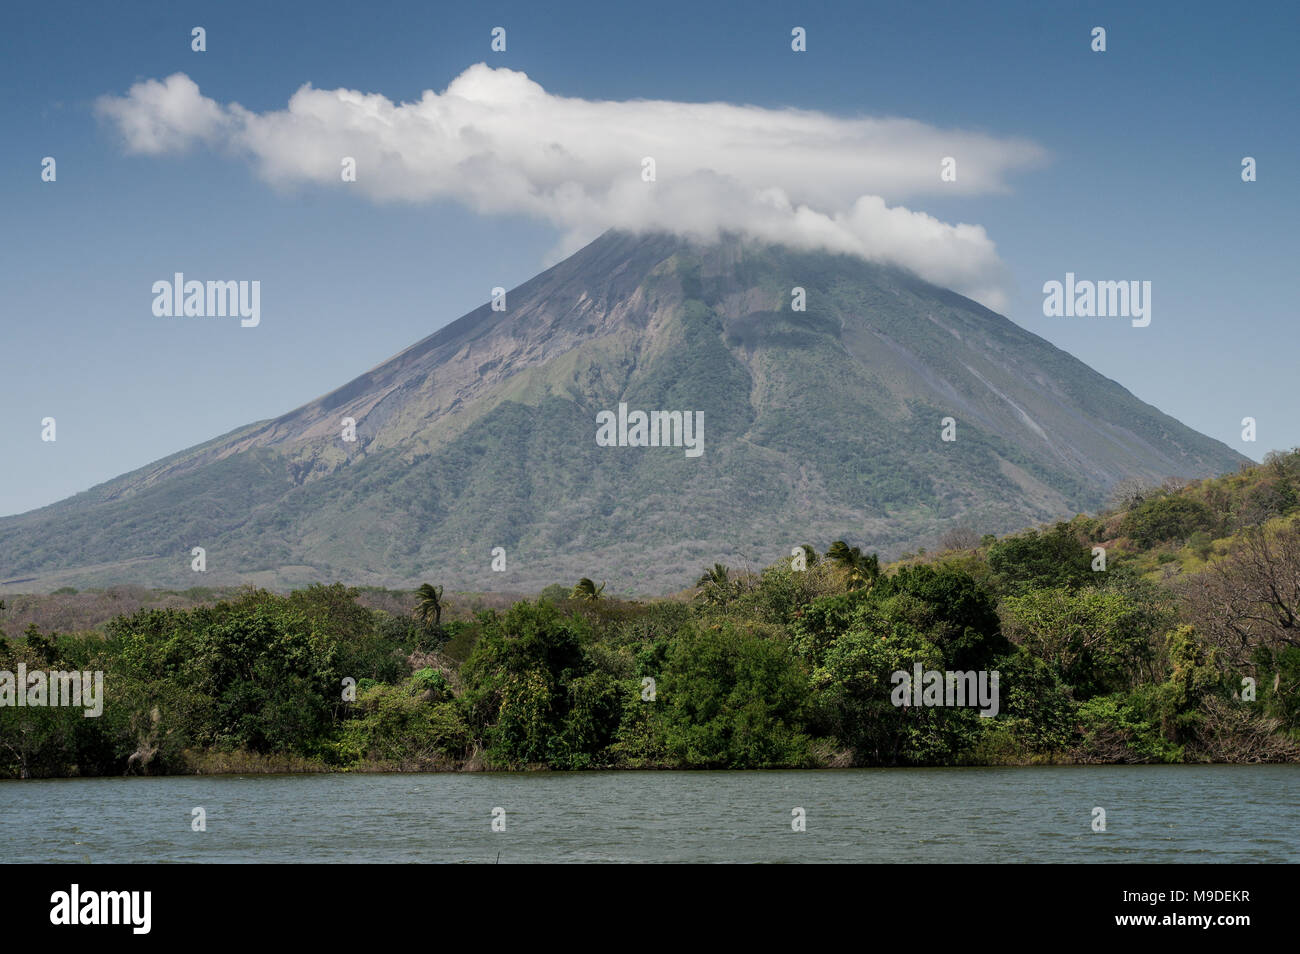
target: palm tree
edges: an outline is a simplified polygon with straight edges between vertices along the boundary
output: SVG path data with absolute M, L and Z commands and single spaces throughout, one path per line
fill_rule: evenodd
M 800 545 L 804 552 L 806 565 L 810 567 L 816 565 L 819 559 L 817 552 L 813 546 L 809 544 Z
M 706 569 L 695 585 L 701 589 L 701 594 L 706 602 L 726 604 L 730 596 L 731 586 L 728 568 L 720 563 L 715 563 L 712 568 Z
M 430 628 L 430 619 L 434 628 L 439 626 L 442 609 L 443 586 L 435 587 L 425 582 L 416 590 L 418 602 L 414 612 L 416 617 L 426 628 Z
M 601 594 L 606 585 L 605 581 L 597 588 L 592 579 L 583 577 L 574 587 L 569 597 L 587 602 L 593 602 L 601 598 Z
M 850 547 L 842 540 L 838 540 L 831 544 L 826 554 L 828 559 L 846 571 L 849 589 L 856 589 L 862 586 L 872 584 L 879 576 L 879 563 L 877 554 L 865 555 L 858 546 Z

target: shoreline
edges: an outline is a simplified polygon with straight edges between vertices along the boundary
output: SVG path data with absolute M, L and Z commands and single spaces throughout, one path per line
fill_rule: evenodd
M 319 764 L 292 764 L 269 760 L 261 764 L 217 765 L 176 772 L 107 774 L 89 775 L 73 774 L 20 777 L 0 777 L 0 783 L 35 781 L 118 779 L 210 778 L 247 776 L 280 777 L 315 775 L 413 775 L 481 774 L 509 776 L 644 773 L 726 773 L 731 774 L 785 772 L 807 773 L 879 770 L 1014 769 L 1053 768 L 1254 767 L 1300 765 L 1300 760 L 1213 762 L 1107 762 L 1062 759 L 1006 762 L 966 762 L 923 765 L 901 765 L 895 764 L 737 767 L 714 767 L 681 765 L 627 766 L 565 769 L 538 764 L 524 767 L 455 766 L 409 768 L 394 764 L 374 763 L 361 766 L 337 767 Z

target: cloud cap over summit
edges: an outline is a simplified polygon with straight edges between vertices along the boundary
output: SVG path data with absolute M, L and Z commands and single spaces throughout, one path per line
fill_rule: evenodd
M 211 99 L 183 72 L 134 84 L 124 96 L 102 96 L 97 105 L 133 153 L 159 155 L 204 146 L 250 160 L 264 179 L 279 186 L 342 185 L 342 157 L 356 159 L 356 188 L 374 200 L 421 202 L 451 198 L 484 215 L 528 215 L 561 228 L 565 250 L 573 251 L 607 228 L 670 232 L 708 240 L 728 231 L 795 247 L 846 253 L 910 269 L 927 280 L 959 291 L 997 310 L 1006 306 L 1006 277 L 992 241 L 980 225 L 947 223 L 898 203 L 934 195 L 979 195 L 1008 191 L 1010 175 L 1044 160 L 1044 149 L 1030 140 L 939 128 L 906 118 L 838 117 L 819 111 L 657 100 L 602 101 L 555 95 L 521 72 L 476 63 L 439 93 L 428 89 L 414 102 L 396 103 L 379 93 L 300 87 L 283 109 L 257 112 Z M 954 157 L 959 171 L 954 181 L 940 181 L 943 158 Z M 655 159 L 655 181 L 643 180 L 643 159 Z

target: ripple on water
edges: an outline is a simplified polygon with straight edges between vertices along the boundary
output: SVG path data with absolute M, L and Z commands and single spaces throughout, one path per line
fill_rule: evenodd
M 661 861 L 794 863 L 812 861 L 963 862 L 1298 861 L 1300 850 L 1288 834 L 1300 829 L 1300 806 L 1291 795 L 1300 779 L 1300 766 L 1095 766 L 1085 767 L 894 769 L 798 772 L 645 772 L 502 774 L 228 776 L 197 778 L 44 780 L 0 783 L 0 857 L 13 861 L 171 862 L 326 861 L 494 862 L 554 861 L 613 862 Z M 207 832 L 191 831 L 191 809 L 200 805 L 207 811 Z M 805 808 L 807 831 L 791 831 L 791 808 Z M 507 831 L 491 832 L 491 811 L 506 809 Z M 1107 811 L 1107 831 L 1092 832 L 1092 809 Z

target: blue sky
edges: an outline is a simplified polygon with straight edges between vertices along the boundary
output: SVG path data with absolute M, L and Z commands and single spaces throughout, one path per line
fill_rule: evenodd
M 552 222 L 516 214 L 486 216 L 450 200 L 377 202 L 346 189 L 269 185 L 251 164 L 201 147 L 181 155 L 131 155 L 94 103 L 143 81 L 185 72 L 208 97 L 259 113 L 283 109 L 298 87 L 351 88 L 407 102 L 444 87 L 478 61 L 522 71 L 552 94 L 596 100 L 654 99 L 810 109 L 840 117 L 893 116 L 1039 144 L 1047 161 L 1009 174 L 1004 193 L 908 197 L 904 205 L 947 222 L 983 225 L 1010 275 L 1008 316 L 1126 386 L 1140 398 L 1252 457 L 1300 444 L 1295 387 L 1297 222 L 1300 94 L 1291 46 L 1300 20 L 1298 5 L 1036 3 L 780 4 L 389 4 L 154 3 L 8 5 L 0 15 L 0 276 L 5 292 L 0 328 L 4 373 L 0 377 L 0 515 L 39 507 L 254 420 L 277 416 L 343 383 L 485 301 L 493 285 L 514 286 L 553 261 L 563 235 Z M 263 323 L 169 321 L 152 316 L 150 285 L 177 270 L 201 277 L 261 280 Z M 1152 325 L 1044 318 L 1040 288 L 1069 270 L 1084 278 L 1151 280 L 1153 287 Z M 807 28 L 808 52 L 790 52 L 790 28 Z M 1258 159 L 1258 182 L 1240 181 L 1242 156 Z M 490 52 L 490 29 L 507 27 L 507 52 Z M 1244 416 L 1258 419 L 1258 443 L 1239 440 Z M 1106 27 L 1108 52 L 1089 50 L 1089 31 Z M 57 418 L 58 442 L 40 441 L 40 420 Z M 190 29 L 207 29 L 207 53 L 190 51 Z M 57 183 L 39 179 L 44 155 L 57 159 Z

